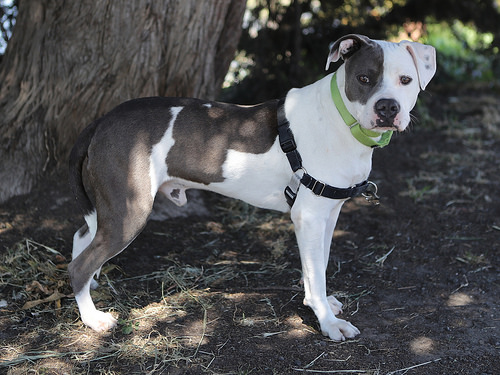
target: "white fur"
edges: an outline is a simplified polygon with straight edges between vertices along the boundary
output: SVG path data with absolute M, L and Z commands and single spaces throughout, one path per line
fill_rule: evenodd
M 91 242 L 95 235 L 97 231 L 97 217 L 95 209 L 93 212 L 88 215 L 84 217 L 88 227 L 88 231 L 84 233 L 81 238 L 78 230 L 74 235 L 73 239 L 73 243 L 72 260 L 79 256 L 81 252 L 86 249 Z
M 106 331 L 116 326 L 117 320 L 109 313 L 102 312 L 96 309 L 90 294 L 90 290 L 99 287 L 97 282 L 92 276 L 87 283 L 75 297 L 80 313 L 82 321 L 88 326 L 94 330 L 99 332 Z M 75 234 L 73 240 L 73 248 L 72 259 L 74 259 L 80 255 L 88 246 L 96 235 L 97 229 L 97 214 L 95 210 L 90 214 L 84 217 L 88 227 L 88 231 L 80 238 L 78 231 Z M 94 276 L 99 277 L 101 269 L 100 267 L 96 272 Z
M 336 109 L 331 103 L 330 85 L 331 75 L 305 88 L 290 90 L 284 107 L 303 160 L 303 165 L 310 175 L 333 186 L 344 187 L 352 186 L 366 179 L 371 169 L 372 149 L 361 144 L 352 135 Z M 340 211 L 344 201 L 321 198 L 316 196 L 309 190 L 302 187 L 291 210 L 291 217 L 294 224 L 301 257 L 305 293 L 304 304 L 311 307 L 318 319 L 323 333 L 334 340 L 342 340 L 356 336 L 360 332 L 355 326 L 336 317 L 341 308 L 331 296 L 327 298 L 326 287 L 326 273 L 332 236 Z M 337 72 L 337 80 L 342 97 L 348 109 L 360 122 L 361 126 L 371 130 L 375 119 L 374 106 L 380 98 L 395 98 L 400 102 L 401 110 L 397 117 L 398 130 L 403 131 L 411 121 L 409 113 L 416 101 L 420 89 L 416 67 L 407 49 L 380 42 L 385 54 L 384 61 L 383 86 L 365 105 L 358 102 L 349 102 L 345 94 L 345 69 L 343 64 Z M 401 74 L 413 77 L 411 85 L 403 86 L 399 83 Z
M 276 141 L 269 152 L 262 154 L 251 154 L 230 150 L 228 152 L 227 158 L 223 166 L 223 174 L 226 179 L 223 183 L 214 183 L 209 185 L 208 189 L 215 192 L 231 197 L 239 199 L 258 207 L 286 212 L 289 208 L 286 202 L 283 198 L 283 186 L 286 186 L 290 177 L 288 160 L 282 158 L 283 154 L 280 148 L 278 141 Z M 272 169 L 265 166 L 273 166 Z M 258 180 L 255 176 L 259 176 Z
M 91 297 L 90 292 L 91 283 L 94 279 L 90 279 L 88 283 L 84 286 L 80 293 L 75 296 L 79 309 L 82 321 L 85 324 L 94 330 L 99 332 L 106 331 L 116 326 L 117 320 L 109 313 L 105 313 L 100 311 L 96 309 Z
M 150 158 L 150 169 L 149 173 L 151 180 L 151 192 L 153 199 L 161 186 L 168 180 L 167 167 L 165 163 L 166 155 L 169 149 L 173 146 L 175 142 L 172 135 L 174 124 L 177 117 L 184 107 L 172 107 L 170 110 L 172 116 L 167 130 L 159 143 L 153 147 Z M 173 188 L 165 185 L 162 190 L 167 197 L 180 206 L 186 203 L 186 200 L 178 200 L 173 198 L 170 194 Z
M 365 180 L 370 172 L 372 149 L 364 146 L 354 139 L 331 102 L 330 86 L 331 74 L 321 80 L 301 89 L 294 89 L 288 93 L 285 105 L 285 111 L 302 157 L 304 168 L 316 178 L 333 186 L 348 187 Z M 336 317 L 342 306 L 333 296 L 326 296 L 326 272 L 333 233 L 344 200 L 334 200 L 318 197 L 305 187 L 301 187 L 291 212 L 300 251 L 303 272 L 305 295 L 304 304 L 312 308 L 319 320 L 322 332 L 334 340 L 343 340 L 359 335 L 359 330 L 351 324 Z M 283 190 L 292 175 L 289 164 L 277 140 L 271 149 L 265 154 L 250 154 L 229 150 L 227 159 L 223 166 L 225 181 L 204 186 L 185 182 L 186 186 L 205 189 L 243 200 L 256 206 L 283 211 L 290 209 L 283 198 Z
M 354 138 L 333 104 L 330 89 L 331 75 L 303 88 L 291 90 L 286 97 L 285 111 L 306 171 L 318 180 L 337 187 L 349 187 L 367 179 L 371 169 L 372 149 L 363 145 Z M 205 189 L 243 200 L 256 206 L 283 211 L 289 210 L 283 195 L 283 190 L 293 173 L 277 139 L 270 150 L 262 154 L 252 154 L 229 150 L 223 168 L 224 182 L 203 185 L 168 176 L 168 168 L 165 164 L 166 157 L 174 142 L 172 132 L 178 112 L 190 108 L 177 107 L 171 109 L 172 118 L 167 131 L 160 142 L 153 147 L 150 162 L 151 193 L 153 197 L 159 189 L 178 205 L 186 203 L 185 190 L 191 188 Z M 342 310 L 342 304 L 332 296 L 327 296 L 326 283 L 326 272 L 334 229 L 344 200 L 329 199 L 317 196 L 305 187 L 301 186 L 291 212 L 301 257 L 305 293 L 304 304 L 312 308 L 319 321 L 322 333 L 334 340 L 343 340 L 359 335 L 359 330 L 350 323 L 336 317 Z M 371 129 L 375 118 L 374 105 L 380 98 L 397 98 L 401 106 L 401 110 L 396 119 L 397 130 L 403 131 L 409 123 L 409 113 L 416 101 L 420 86 L 417 68 L 406 47 L 380 42 L 385 54 L 383 83 L 379 91 L 364 106 L 358 102 L 348 102 L 344 92 L 345 70 L 343 64 L 337 71 L 337 80 L 342 97 L 347 107 L 366 129 Z M 111 315 L 97 311 L 90 297 L 89 283 L 76 297 L 84 323 L 97 331 L 109 329 L 117 323 Z M 86 218 L 91 234 L 81 237 L 74 235 L 74 254 L 80 254 L 94 236 L 97 222 L 95 215 Z M 415 79 L 412 84 L 405 86 L 400 85 L 400 75 L 407 75 Z M 420 79 L 430 79 L 427 72 Z
M 89 245 L 92 241 L 95 236 L 97 229 L 97 215 L 95 210 L 90 214 L 85 216 L 85 220 L 89 229 L 81 237 L 78 230 L 74 235 L 73 240 L 72 259 L 77 258 Z M 96 280 L 92 279 L 89 287 L 93 289 L 97 288 L 98 284 Z M 97 278 L 100 272 L 100 268 L 96 273 Z
M 72 258 L 73 259 L 77 258 L 88 246 L 91 243 L 92 239 L 91 233 L 88 231 L 82 236 L 80 236 L 79 231 L 75 232 L 75 233 L 73 237 L 73 241 Z

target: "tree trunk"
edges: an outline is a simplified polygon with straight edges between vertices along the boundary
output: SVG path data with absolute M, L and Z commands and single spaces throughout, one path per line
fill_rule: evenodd
M 67 156 L 79 132 L 89 123 L 121 102 L 135 97 L 152 96 L 191 96 L 213 99 L 219 90 L 238 43 L 246 0 L 158 0 L 147 2 L 140 0 L 118 1 L 111 0 L 101 1 L 84 0 L 61 2 L 45 0 L 22 0 L 15 26 L 0 68 L 0 203 L 13 195 L 28 193 L 37 179 L 59 167 L 66 167 Z

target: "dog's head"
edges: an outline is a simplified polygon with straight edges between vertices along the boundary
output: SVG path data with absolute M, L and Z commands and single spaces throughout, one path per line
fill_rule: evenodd
M 436 71 L 436 56 L 435 49 L 431 46 L 414 42 L 404 41 L 397 43 L 372 40 L 365 36 L 354 34 L 342 37 L 331 45 L 326 67 L 328 69 L 330 62 L 335 62 L 342 58 L 345 62 L 345 78 L 343 89 L 339 81 L 339 89 L 343 90 L 347 99 L 346 106 L 363 127 L 367 129 L 384 131 L 389 130 L 404 131 L 410 122 L 410 113 L 416 102 L 420 89 L 424 90 Z

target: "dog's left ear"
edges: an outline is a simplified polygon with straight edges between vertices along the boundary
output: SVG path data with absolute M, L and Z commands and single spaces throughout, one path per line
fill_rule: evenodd
M 364 44 L 368 44 L 372 40 L 364 35 L 354 34 L 350 34 L 342 37 L 336 41 L 330 44 L 330 50 L 329 55 L 327 59 L 325 70 L 328 70 L 330 63 L 338 61 L 341 57 L 345 60 L 350 56 L 361 48 Z
M 415 42 L 406 41 L 402 41 L 401 44 L 406 47 L 412 58 L 417 69 L 417 71 L 420 87 L 423 91 L 430 81 L 434 75 L 436 71 L 436 51 L 434 47 L 427 45 Z

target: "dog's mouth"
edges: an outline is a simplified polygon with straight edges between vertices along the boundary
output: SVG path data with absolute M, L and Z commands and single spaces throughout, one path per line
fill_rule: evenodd
M 377 119 L 375 128 L 374 129 L 382 131 L 387 131 L 391 130 L 394 131 L 400 131 L 398 126 L 393 123 L 393 122 L 381 120 Z
M 382 133 L 388 131 L 401 131 L 400 127 L 394 123 L 395 122 L 385 120 L 377 119 L 375 123 L 372 122 L 372 126 L 369 130 L 378 132 Z

